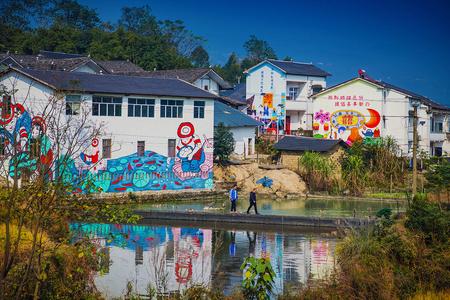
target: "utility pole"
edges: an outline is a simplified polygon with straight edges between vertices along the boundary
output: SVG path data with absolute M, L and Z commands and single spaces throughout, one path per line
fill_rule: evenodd
M 417 113 L 418 107 L 421 103 L 414 99 L 412 104 L 414 109 L 413 114 L 413 169 L 412 190 L 412 196 L 414 197 L 416 193 L 417 189 L 417 155 L 418 137 L 417 130 L 418 118 Z

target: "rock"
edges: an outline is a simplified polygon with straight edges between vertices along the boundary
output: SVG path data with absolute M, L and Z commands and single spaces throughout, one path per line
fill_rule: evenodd
M 215 180 L 226 182 L 232 181 L 237 182 L 238 188 L 247 193 L 256 187 L 258 194 L 275 194 L 281 197 L 285 197 L 289 194 L 305 194 L 306 190 L 306 185 L 298 174 L 288 169 L 274 169 L 272 170 L 260 169 L 256 163 L 243 165 L 217 166 L 214 167 L 214 172 Z M 273 184 L 271 188 L 266 188 L 259 184 L 257 186 L 256 181 L 265 176 L 266 176 L 273 180 Z

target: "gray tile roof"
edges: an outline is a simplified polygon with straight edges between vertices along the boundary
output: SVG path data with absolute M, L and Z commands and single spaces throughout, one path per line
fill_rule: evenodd
M 104 69 L 107 73 L 112 74 L 117 74 L 130 75 L 133 73 L 145 72 L 145 70 L 140 67 L 129 61 L 122 60 L 104 61 L 98 60 L 94 60 L 100 67 Z
M 240 83 L 233 87 L 232 89 L 222 90 L 219 92 L 220 96 L 224 97 L 235 105 L 246 105 L 246 84 L 244 83 Z
M 289 61 L 274 60 L 270 59 L 269 58 L 269 62 L 283 70 L 288 74 L 295 75 L 313 76 L 322 77 L 326 77 L 331 75 L 331 74 L 319 68 L 312 64 Z
M 274 149 L 285 151 L 296 151 L 300 152 L 305 151 L 324 152 L 328 152 L 339 146 L 346 148 L 347 144 L 341 140 L 321 139 L 309 137 L 297 136 L 284 136 L 281 140 L 274 145 Z
M 209 68 L 193 68 L 189 69 L 180 69 L 164 70 L 160 70 L 145 72 L 142 74 L 144 76 L 158 78 L 176 78 L 181 79 L 190 83 L 194 83 L 198 79 L 206 75 L 210 76 L 214 80 L 218 83 L 221 88 L 224 89 L 231 88 L 231 85 L 221 77 L 213 70 Z M 138 73 L 137 73 L 134 75 L 142 75 Z
M 175 97 L 202 98 L 217 99 L 217 96 L 183 81 L 175 79 L 167 79 L 103 74 L 105 75 L 76 72 L 50 71 L 41 70 L 23 69 L 15 69 L 13 68 L 8 70 L 20 72 L 29 77 L 33 78 L 58 90 L 65 91 L 91 93 L 124 94 Z
M 41 56 L 50 59 L 63 59 L 72 58 L 85 57 L 85 55 L 68 53 L 51 51 L 41 50 L 39 52 L 40 57 Z
M 441 110 L 445 110 L 450 111 L 450 107 L 443 105 L 432 100 L 425 96 L 416 93 L 411 91 L 394 85 L 380 80 L 376 80 L 368 78 L 363 78 L 366 80 L 370 81 L 374 83 L 382 86 L 388 89 L 391 89 L 407 95 L 411 97 L 411 98 L 415 98 L 420 100 L 425 104 L 430 106 L 433 108 Z
M 0 64 L 3 63 L 15 67 L 31 69 L 45 70 L 49 70 L 72 71 L 84 65 L 88 65 L 98 72 L 102 72 L 112 74 L 134 75 L 131 73 L 141 73 L 145 76 L 145 70 L 129 61 L 121 60 L 104 61 L 96 60 L 84 55 L 47 51 L 39 51 L 41 52 L 37 55 L 0 54 Z
M 357 79 L 365 80 L 381 87 L 389 89 L 395 90 L 410 97 L 410 98 L 414 98 L 422 101 L 426 105 L 428 105 L 433 108 L 440 110 L 450 111 L 450 107 L 436 102 L 427 97 L 397 86 L 380 80 L 376 80 L 366 76 L 367 77 L 358 77 L 350 79 L 327 88 L 312 96 L 314 97 L 318 94 L 322 94 L 337 87 Z
M 221 123 L 228 127 L 256 127 L 262 125 L 262 123 L 255 120 L 249 116 L 219 101 L 214 101 L 214 126 L 218 126 L 220 122 Z

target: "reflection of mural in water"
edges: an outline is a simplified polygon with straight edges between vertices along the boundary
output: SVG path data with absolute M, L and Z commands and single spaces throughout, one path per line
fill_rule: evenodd
M 127 225 L 97 224 L 72 224 L 71 229 L 75 236 L 83 234 L 97 240 L 98 244 L 108 247 L 111 263 L 108 274 L 98 275 L 96 279 L 96 286 L 110 297 L 118 297 L 122 296 L 129 281 L 136 285 L 138 292 L 145 293 L 148 284 L 158 287 L 162 291 L 168 292 L 183 289 L 195 284 L 223 287 L 227 293 L 240 284 L 243 274 L 239 271 L 243 258 L 247 256 L 264 257 L 269 258 L 276 274 L 275 289 L 277 293 L 282 293 L 286 282 L 294 285 L 305 284 L 312 278 L 320 278 L 332 268 L 335 242 L 327 239 L 306 237 L 302 235 L 288 235 L 267 232 L 263 233 L 234 231 L 229 234 L 214 230 L 182 227 L 182 228 L 159 226 Z M 216 238 L 213 244 L 213 232 Z
M 213 187 L 212 169 L 213 163 L 213 148 L 212 143 L 205 135 L 202 139 L 196 135 L 193 124 L 189 122 L 182 122 L 177 130 L 180 141 L 176 158 L 170 158 L 151 151 L 145 151 L 143 156 L 134 153 L 127 156 L 111 159 L 102 159 L 100 155 L 98 138 L 94 138 L 89 146 L 75 158 L 60 156 L 55 162 L 54 151 L 54 145 L 46 133 L 47 128 L 44 118 L 37 115 L 32 117 L 28 111 L 20 104 L 12 104 L 4 99 L 1 105 L 2 111 L 0 121 L 0 136 L 3 142 L 5 153 L 10 154 L 9 175 L 21 177 L 25 172 L 27 176 L 43 175 L 48 179 L 52 179 L 54 174 L 62 176 L 63 182 L 75 185 L 73 193 L 94 192 L 129 192 L 151 190 L 177 190 Z
M 321 109 L 315 112 L 313 125 L 314 137 L 318 138 L 341 139 L 350 145 L 358 141 L 370 142 L 374 139 L 380 137 L 380 130 L 379 126 L 381 119 L 379 112 L 377 110 L 370 108 L 365 108 L 362 110 L 348 109 L 336 110 L 331 113 Z

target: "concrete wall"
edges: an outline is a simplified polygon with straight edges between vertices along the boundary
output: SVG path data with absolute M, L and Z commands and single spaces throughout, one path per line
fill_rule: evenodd
M 194 83 L 195 86 L 202 89 L 207 90 L 212 93 L 218 95 L 219 93 L 220 88 L 217 82 L 215 81 L 207 75 L 201 78 L 197 79 Z M 205 86 L 209 87 L 207 88 L 209 89 L 205 89 Z
M 314 116 L 313 128 L 315 137 L 334 138 L 341 138 L 349 144 L 362 139 L 368 140 L 378 137 L 392 136 L 400 146 L 401 154 L 406 155 L 412 150 L 412 108 L 409 97 L 394 90 L 386 90 L 361 79 L 357 79 L 313 98 Z M 429 107 L 422 105 L 418 108 L 418 121 L 419 149 L 430 153 L 430 118 Z M 349 114 L 353 117 L 348 119 Z
M 82 94 L 82 112 L 88 113 L 90 123 L 100 125 L 104 128 L 103 133 L 82 147 L 71 159 L 67 181 L 79 184 L 80 193 L 86 188 L 82 185 L 83 178 L 89 178 L 93 180 L 97 190 L 112 192 L 174 189 L 213 188 L 212 171 L 214 105 L 212 99 L 193 99 L 170 97 L 146 97 L 130 95 L 112 95 L 116 97 L 122 97 L 121 116 L 92 116 L 92 94 Z M 0 78 L 0 84 L 17 90 L 12 101 L 12 108 L 16 113 L 7 123 L 2 134 L 6 139 L 14 139 L 20 129 L 24 142 L 23 155 L 27 155 L 34 132 L 35 126 L 46 127 L 45 118 L 39 118 L 43 113 L 43 108 L 48 105 L 50 99 L 54 99 L 54 91 L 50 88 L 18 73 L 11 72 Z M 128 117 L 128 98 L 144 98 L 155 99 L 155 117 Z M 184 102 L 182 118 L 160 118 L 160 103 L 161 99 L 180 100 Z M 57 159 L 52 138 L 55 134 L 45 130 L 37 134 L 44 135 L 50 143 L 46 146 L 44 156 L 48 158 Z M 193 104 L 195 100 L 205 101 L 205 119 L 193 119 Z M 111 158 L 106 159 L 102 157 L 104 139 L 112 139 Z M 176 143 L 175 157 L 168 157 L 168 139 L 174 139 Z M 137 141 L 145 141 L 145 156 L 137 156 Z M 198 155 L 192 159 L 188 155 L 197 145 L 200 149 Z M 64 116 L 60 120 L 76 120 L 77 116 Z M 24 107 L 25 113 L 17 114 L 20 104 Z M 190 132 L 189 136 L 183 138 L 179 131 Z M 63 94 L 59 104 L 65 106 Z M 52 161 L 52 166 L 57 165 Z
M 308 97 L 312 94 L 312 85 L 321 85 L 324 89 L 326 86 L 326 78 L 320 77 L 293 75 L 286 74 L 278 68 L 269 63 L 265 62 L 254 68 L 247 74 L 246 83 L 246 98 L 254 97 L 254 103 L 253 108 L 256 112 L 256 118 L 263 119 L 272 118 L 274 114 L 277 116 L 291 115 L 291 130 L 297 130 L 300 128 L 307 130 L 311 130 L 311 116 L 313 112 L 312 103 Z M 269 107 L 267 116 L 264 113 L 264 94 L 272 94 L 273 100 L 273 106 Z M 287 100 L 286 98 L 289 94 L 288 88 L 292 86 L 299 87 L 299 94 L 295 100 Z M 285 109 L 287 111 L 283 114 L 277 106 L 285 101 Z
M 234 154 L 238 156 L 245 156 L 250 155 L 255 153 L 255 127 L 233 127 L 230 128 L 234 138 L 235 142 Z M 248 143 L 250 139 L 250 144 Z

